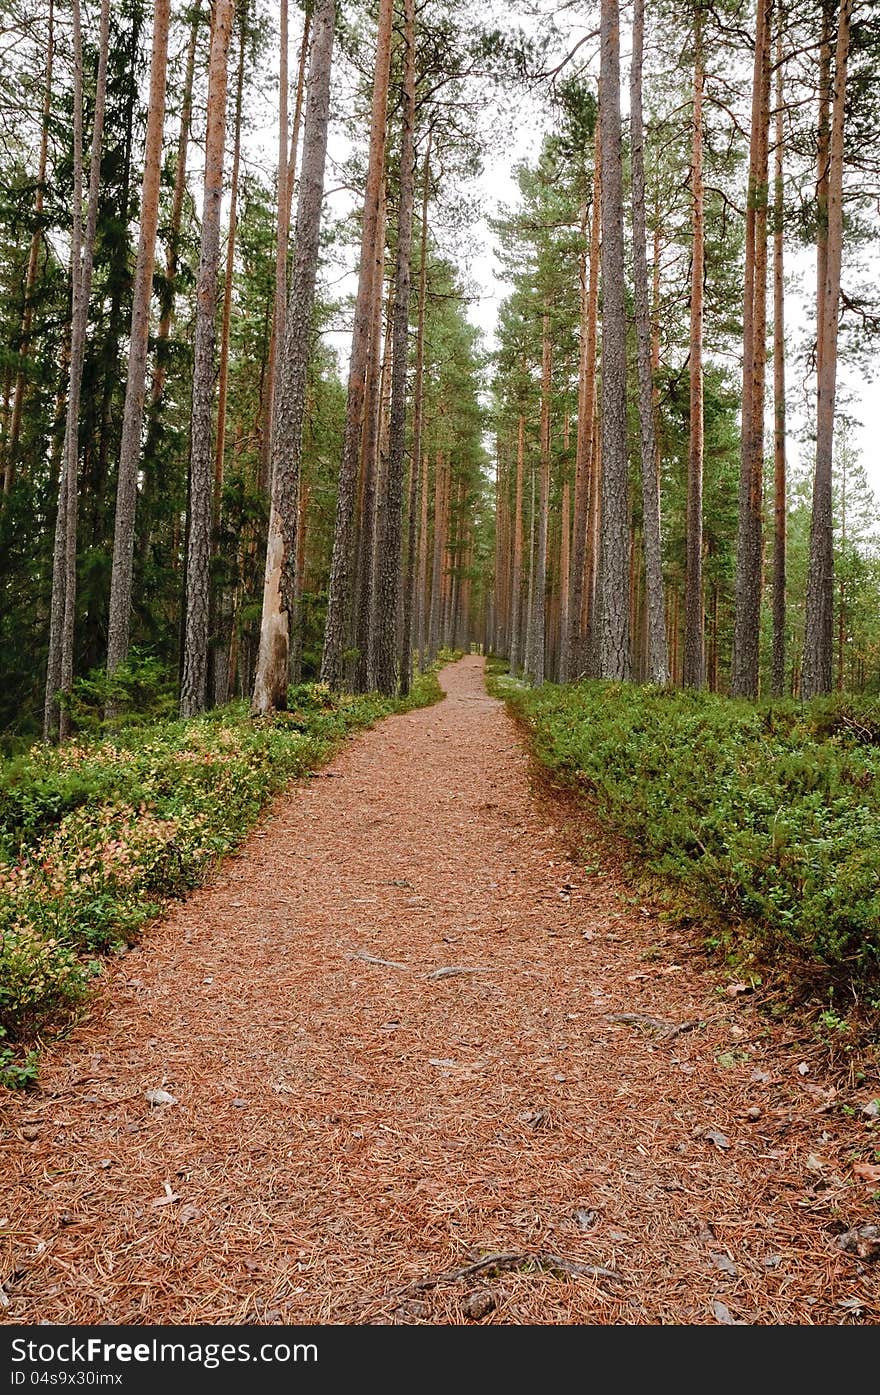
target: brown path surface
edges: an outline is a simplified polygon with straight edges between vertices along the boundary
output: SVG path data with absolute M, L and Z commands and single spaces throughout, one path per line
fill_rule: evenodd
M 485 696 L 481 660 L 469 657 L 444 672 L 447 701 L 391 720 L 352 741 L 321 777 L 298 785 L 211 885 L 182 904 L 110 973 L 86 1023 L 45 1055 L 40 1093 L 9 1102 L 0 1165 L 5 1320 L 32 1322 L 444 1322 L 559 1323 L 878 1321 L 878 1271 L 834 1246 L 839 1231 L 870 1216 L 870 1189 L 853 1177 L 849 1159 L 867 1124 L 834 1114 L 814 1074 L 798 1075 L 803 1055 L 768 1043 L 755 1011 L 725 997 L 686 940 L 632 903 L 612 874 L 572 865 L 564 850 L 564 807 L 530 789 L 527 758 L 501 705 Z M 494 1252 L 558 1257 L 620 1276 L 590 1277 L 526 1263 L 453 1280 L 440 1277 Z M 672 1025 L 699 1024 L 666 1039 L 646 1022 L 613 1020 L 615 1014 L 642 1014 Z M 165 1088 L 178 1102 L 152 1108 L 144 1092 Z

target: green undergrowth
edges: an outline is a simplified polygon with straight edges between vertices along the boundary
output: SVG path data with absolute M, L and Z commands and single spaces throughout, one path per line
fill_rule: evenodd
M 880 700 L 837 696 L 803 704 L 792 701 L 750 703 L 717 696 L 597 682 L 529 689 L 497 674 L 492 684 L 526 725 L 536 757 L 555 779 L 599 805 L 604 824 L 629 842 L 637 871 L 646 872 L 677 912 L 709 920 L 713 942 L 741 964 L 774 966 L 795 989 L 879 1009 L 880 1001 Z
M 268 800 L 291 780 L 328 760 L 346 737 L 389 714 L 430 704 L 442 696 L 434 669 L 417 678 L 407 700 L 333 694 L 316 684 L 291 689 L 288 711 L 263 719 L 251 719 L 245 702 L 235 702 L 197 719 L 131 723 L 103 736 L 81 736 L 58 749 L 39 744 L 0 765 L 0 1082 L 15 1088 L 32 1082 L 37 1060 L 30 1046 L 40 1034 L 59 1028 L 87 994 L 90 979 L 101 970 L 100 956 L 134 942 L 145 923 L 161 913 L 167 901 L 202 883 L 221 857 L 233 850 L 258 819 Z

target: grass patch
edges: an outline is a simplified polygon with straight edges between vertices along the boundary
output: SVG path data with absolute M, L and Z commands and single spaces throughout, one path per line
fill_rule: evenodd
M 844 994 L 876 1010 L 880 1002 L 880 701 L 839 696 L 801 704 L 792 701 L 749 703 L 716 696 L 598 682 L 527 689 L 496 676 L 492 685 L 527 726 L 536 757 L 560 782 L 599 804 L 605 824 L 626 838 L 640 870 L 650 873 L 679 912 L 711 917 L 715 942 L 739 958 L 778 967 L 796 988 L 827 996 Z
M 23 1044 L 63 1023 L 87 994 L 89 980 L 102 969 L 99 956 L 133 942 L 146 922 L 160 914 L 166 902 L 200 884 L 221 859 L 241 842 L 271 797 L 292 779 L 327 761 L 347 736 L 392 713 L 430 704 L 442 696 L 435 670 L 418 677 L 406 701 L 333 694 L 318 684 L 291 689 L 289 711 L 264 719 L 251 719 L 245 702 L 237 702 L 192 721 L 166 720 L 127 725 L 102 738 L 79 738 L 58 749 L 40 745 L 0 765 L 0 1082 L 12 1087 L 32 1083 L 36 1060 Z

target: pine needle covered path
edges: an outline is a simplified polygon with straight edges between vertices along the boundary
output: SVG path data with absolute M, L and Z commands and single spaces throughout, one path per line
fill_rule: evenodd
M 803 1051 L 769 1037 L 749 1003 L 726 996 L 689 941 L 629 901 L 612 869 L 568 860 L 564 807 L 530 786 L 528 758 L 503 707 L 484 693 L 481 659 L 468 657 L 444 671 L 445 702 L 390 719 L 352 741 L 320 777 L 297 784 L 210 886 L 191 896 L 112 969 L 84 1024 L 45 1053 L 38 1093 L 6 1100 L 2 1155 L 3 1319 L 20 1322 L 411 1322 L 443 1323 L 872 1322 L 879 1318 L 878 1267 L 840 1235 L 871 1220 L 871 1188 L 852 1171 L 853 1147 L 865 1147 L 864 1122 L 839 1112 Z

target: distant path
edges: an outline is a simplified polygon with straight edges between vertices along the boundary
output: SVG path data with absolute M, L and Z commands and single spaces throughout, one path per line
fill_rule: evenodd
M 870 1203 L 843 1161 L 858 1123 L 836 1118 L 813 1075 L 798 1075 L 802 1053 L 775 1047 L 747 1002 L 728 999 L 687 940 L 640 908 L 588 847 L 583 868 L 566 858 L 564 805 L 531 790 L 526 753 L 501 704 L 485 696 L 482 660 L 471 656 L 444 671 L 445 702 L 389 720 L 353 740 L 319 777 L 297 784 L 211 885 L 190 897 L 112 969 L 86 1023 L 45 1054 L 40 1093 L 8 1103 L 0 1164 L 5 1320 L 31 1322 L 496 1322 L 501 1323 L 836 1322 L 880 1319 L 877 1271 L 834 1248 L 833 1235 Z M 443 1279 L 492 1252 L 508 1256 L 499 1268 Z M 164 1088 L 178 1103 L 151 1107 L 144 1092 Z

